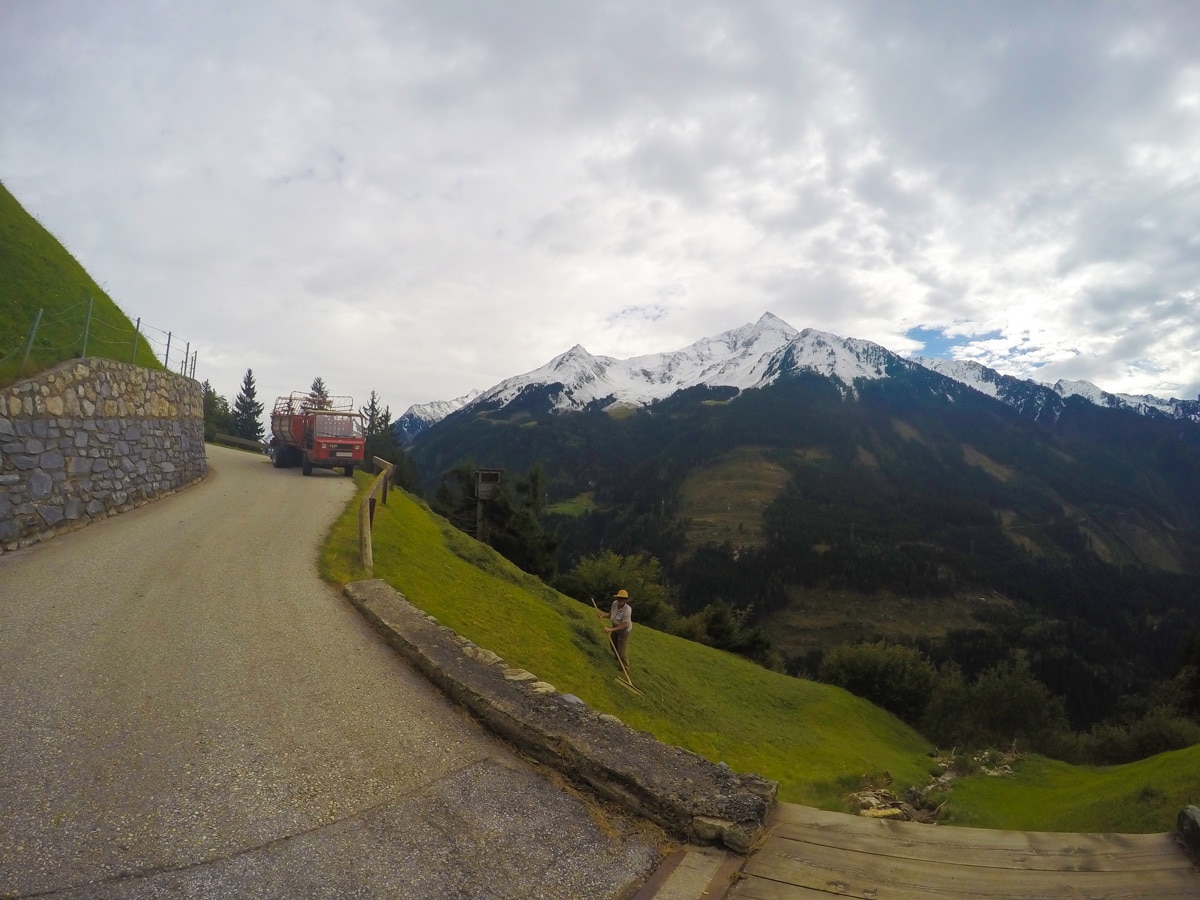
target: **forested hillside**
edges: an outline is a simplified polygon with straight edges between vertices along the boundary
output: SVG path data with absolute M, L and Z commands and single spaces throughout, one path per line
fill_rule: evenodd
M 558 570 L 597 550 L 650 554 L 661 562 L 672 602 L 682 616 L 719 604 L 770 636 L 778 663 L 793 671 L 814 671 L 828 646 L 884 637 L 920 647 L 934 663 L 955 662 L 968 678 L 1018 653 L 1053 693 L 1064 698 L 1071 722 L 1079 729 L 1119 713 L 1124 697 L 1143 695 L 1175 672 L 1200 612 L 1200 429 L 1192 423 L 1144 417 L 1068 399 L 1055 420 L 1035 420 L 937 373 L 906 367 L 847 391 L 830 378 L 801 373 L 763 389 L 747 391 L 692 389 L 638 411 L 551 414 L 534 388 L 504 409 L 467 409 L 444 420 L 416 441 L 412 454 L 431 488 L 442 472 L 466 459 L 518 475 L 541 465 L 546 527 L 558 537 Z

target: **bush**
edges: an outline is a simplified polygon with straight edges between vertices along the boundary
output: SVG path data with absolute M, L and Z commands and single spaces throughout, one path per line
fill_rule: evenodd
M 736 653 L 768 667 L 778 664 L 771 652 L 771 642 L 761 626 L 753 626 L 746 623 L 753 609 L 736 609 L 719 599 L 693 615 L 677 619 L 671 626 L 672 633 L 692 641 Z
M 613 596 L 620 588 L 628 591 L 636 625 L 641 624 L 661 630 L 672 630 L 675 614 L 667 590 L 662 584 L 662 569 L 658 560 L 644 553 L 622 556 L 611 551 L 605 551 L 581 559 L 572 570 L 556 579 L 554 586 L 560 591 L 585 603 L 596 602 L 603 612 L 609 612 Z
M 974 747 L 1008 746 L 1019 741 L 1036 750 L 1044 750 L 1052 746 L 1058 735 L 1068 730 L 1064 703 L 1033 675 L 1026 660 L 1020 657 L 1014 662 L 1002 663 L 983 672 L 970 690 L 967 737 Z
M 932 697 L 936 675 L 932 664 L 914 648 L 880 642 L 853 646 L 845 645 L 831 649 L 825 656 L 819 669 L 819 680 L 837 685 L 891 712 L 907 722 L 914 724 L 919 722 Z
M 954 663 L 949 663 L 939 671 L 921 721 L 921 730 L 938 745 L 949 747 L 966 744 L 964 726 L 970 714 L 971 692 L 963 677 L 960 667 Z
M 1163 706 L 1149 711 L 1145 716 L 1131 723 L 1102 723 L 1095 726 L 1087 734 L 1080 737 L 1078 755 L 1069 761 L 1094 764 L 1118 764 L 1135 761 L 1165 752 L 1184 748 L 1200 742 L 1200 725 Z
M 959 667 L 952 663 L 940 670 L 920 724 L 923 732 L 940 746 L 954 746 L 967 750 L 1012 746 L 1017 743 L 1055 758 L 1066 759 L 1079 753 L 1080 738 L 1069 731 L 1063 702 L 1033 675 L 1024 659 L 996 665 L 984 671 L 974 683 L 967 683 Z

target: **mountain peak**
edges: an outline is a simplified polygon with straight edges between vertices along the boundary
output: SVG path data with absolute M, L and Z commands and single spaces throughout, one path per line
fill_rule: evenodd
M 579 410 L 598 402 L 645 406 L 692 387 L 733 388 L 740 392 L 761 387 L 798 373 L 812 373 L 834 379 L 846 394 L 854 395 L 859 379 L 877 380 L 903 368 L 918 365 L 982 392 L 1033 416 L 1055 415 L 1065 397 L 1080 393 L 1093 403 L 1200 420 L 1200 402 L 1117 397 L 1084 382 L 1061 382 L 1052 388 L 1001 374 L 974 361 L 914 358 L 909 361 L 873 342 L 839 336 L 809 327 L 800 332 L 768 310 L 754 322 L 700 340 L 679 350 L 624 359 L 593 355 L 578 343 L 537 369 L 507 379 L 465 402 L 453 401 L 442 406 L 449 411 L 464 407 L 502 408 L 522 396 L 541 396 L 553 411 Z M 427 404 L 409 418 L 418 429 L 435 424 L 438 404 Z
M 575 367 L 581 365 L 589 366 L 595 363 L 596 359 L 581 344 L 577 343 L 568 350 L 552 359 L 548 367 L 554 370 Z
M 583 408 L 598 401 L 619 402 L 632 406 L 644 406 L 683 390 L 698 386 L 734 388 L 739 391 L 760 388 L 796 371 L 804 370 L 838 378 L 852 392 L 855 379 L 884 377 L 888 365 L 899 358 L 883 348 L 865 341 L 848 340 L 809 328 L 801 333 L 773 313 L 766 312 L 757 321 L 698 341 L 683 349 L 620 360 L 594 356 L 577 344 L 538 369 L 507 379 L 484 393 L 474 402 L 489 407 L 503 407 L 532 388 L 551 388 L 547 396 L 553 410 L 560 411 Z
M 799 334 L 790 324 L 768 311 L 761 316 L 754 325 L 755 331 L 776 331 L 785 334 L 791 338 L 793 338 Z

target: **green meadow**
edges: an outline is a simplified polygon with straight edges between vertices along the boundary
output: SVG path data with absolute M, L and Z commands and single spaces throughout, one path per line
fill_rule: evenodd
M 631 677 L 645 695 L 638 696 L 617 682 L 619 670 L 594 609 L 555 592 L 431 513 L 421 501 L 393 489 L 387 505 L 377 504 L 373 538 L 375 577 L 386 580 L 414 604 L 462 635 L 602 711 L 616 715 L 631 726 L 738 770 L 754 772 L 780 782 L 779 799 L 835 811 L 851 811 L 845 796 L 888 772 L 894 791 L 928 783 L 934 766 L 931 743 L 892 715 L 840 689 L 771 672 L 738 657 L 635 624 L 629 647 Z M 969 826 L 1040 831 L 1157 832 L 1172 830 L 1180 808 L 1200 800 L 1200 745 L 1123 766 L 1100 768 L 1076 767 L 1032 755 L 1018 760 L 1013 776 L 974 775 L 956 780 L 943 808 L 942 822 Z M 364 577 L 357 559 L 357 499 L 334 525 L 321 555 L 322 576 L 338 584 Z M 368 476 L 358 474 L 359 497 L 369 484 Z
M 69 359 L 84 356 L 115 359 L 154 369 L 162 368 L 146 338 L 135 333 L 135 325 L 69 252 L 0 184 L 0 373 L 0 386 Z M 41 318 L 31 344 L 28 337 L 40 309 Z

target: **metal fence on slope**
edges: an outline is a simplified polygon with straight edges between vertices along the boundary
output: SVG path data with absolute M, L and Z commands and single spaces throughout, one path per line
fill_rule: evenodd
M 37 355 L 44 358 L 52 355 L 60 359 L 93 356 L 132 362 L 136 360 L 139 341 L 143 342 L 168 370 L 178 372 L 188 377 L 194 377 L 198 352 L 191 349 L 190 341 L 186 341 L 169 330 L 160 329 L 145 323 L 138 316 L 132 335 L 126 323 L 111 323 L 93 313 L 93 301 L 89 299 L 46 316 L 44 308 L 40 308 L 28 327 L 23 344 L 0 354 L 0 372 L 20 358 L 16 375 L 24 375 L 39 332 L 45 335 L 49 330 L 60 336 L 65 332 L 70 336 L 67 340 L 37 345 Z M 70 330 L 71 323 L 78 323 L 75 331 Z

